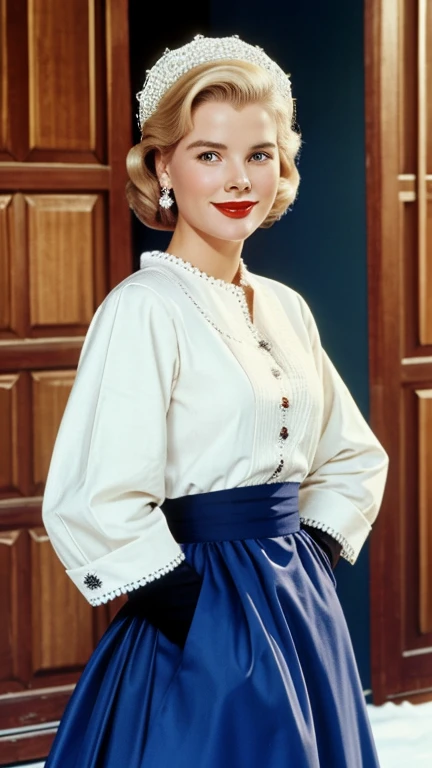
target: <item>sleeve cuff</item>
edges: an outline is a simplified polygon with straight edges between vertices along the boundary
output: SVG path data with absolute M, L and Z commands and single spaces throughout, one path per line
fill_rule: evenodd
M 348 500 L 332 490 L 315 488 L 300 488 L 299 500 L 300 504 L 300 519 L 302 523 L 326 532 L 338 541 L 342 546 L 341 556 L 351 564 L 355 563 L 362 547 L 371 530 L 370 524 L 357 508 Z
M 141 538 L 80 567 L 66 570 L 67 574 L 91 605 L 96 606 L 107 602 L 160 578 L 176 568 L 186 558 L 180 546 L 169 533 L 162 546 L 149 548 L 149 543 L 145 538 Z

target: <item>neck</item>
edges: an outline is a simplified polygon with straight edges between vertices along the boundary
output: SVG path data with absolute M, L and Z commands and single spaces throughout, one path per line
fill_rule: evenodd
M 238 283 L 239 279 L 238 275 L 241 255 L 243 247 L 243 241 L 225 241 L 210 237 L 201 233 L 194 232 L 192 237 L 190 231 L 185 238 L 177 227 L 167 248 L 168 252 L 189 262 L 194 266 L 211 276 L 224 281 Z

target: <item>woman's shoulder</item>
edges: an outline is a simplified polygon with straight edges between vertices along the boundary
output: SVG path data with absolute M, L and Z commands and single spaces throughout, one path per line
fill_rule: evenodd
M 108 348 L 113 349 L 128 346 L 132 348 L 137 344 L 142 345 L 145 338 L 154 338 L 158 334 L 163 336 L 165 342 L 164 349 L 170 350 L 176 348 L 176 339 L 174 314 L 169 303 L 141 270 L 131 274 L 111 289 L 96 309 L 87 331 L 81 355 L 81 361 L 89 349 L 96 350 L 99 357 L 105 355 Z M 168 344 L 171 338 L 172 345 Z
M 116 285 L 110 289 L 98 308 L 97 313 L 102 314 L 109 313 L 116 310 L 119 305 L 123 304 L 131 310 L 138 305 L 150 308 L 154 307 L 158 307 L 169 314 L 172 312 L 172 307 L 164 289 L 163 280 L 151 270 L 144 269 L 140 268 L 129 275 Z

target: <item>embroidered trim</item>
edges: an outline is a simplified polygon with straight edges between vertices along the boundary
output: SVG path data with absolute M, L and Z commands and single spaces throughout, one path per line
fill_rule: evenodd
M 177 283 L 177 284 L 188 298 L 189 298 L 205 319 L 218 333 L 238 343 L 243 343 L 242 340 L 235 337 L 220 328 L 195 300 L 182 283 Z
M 342 534 L 326 524 L 316 520 L 300 516 L 300 522 L 311 527 L 314 527 L 327 533 L 342 545 L 342 549 L 341 556 L 353 565 L 355 561 L 355 551 L 346 538 Z
M 179 257 L 163 251 L 154 250 L 142 253 L 140 263 L 141 269 L 147 255 L 162 261 L 167 261 L 180 267 L 198 276 L 213 285 L 219 286 L 233 293 L 243 293 L 243 288 L 238 285 L 212 276 L 201 270 L 197 267 Z M 240 259 L 240 279 L 241 285 L 247 284 L 245 276 L 245 271 L 246 265 L 241 257 Z
M 102 587 L 102 582 L 98 576 L 94 573 L 87 573 L 83 581 L 84 584 L 88 589 L 93 590 L 98 589 Z
M 132 582 L 105 593 L 101 596 L 87 598 L 91 605 L 96 606 L 107 603 L 108 601 L 112 600 L 137 588 L 160 578 L 165 574 L 175 569 L 186 558 L 182 551 L 175 559 L 165 566 L 150 574 Z

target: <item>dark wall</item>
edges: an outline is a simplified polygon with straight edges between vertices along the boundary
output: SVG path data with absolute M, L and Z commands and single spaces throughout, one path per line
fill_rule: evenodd
M 129 0 L 130 56 L 131 89 L 132 97 L 131 111 L 134 116 L 139 109 L 135 94 L 141 90 L 145 77 L 145 71 L 151 67 L 167 47 L 172 49 L 188 42 L 197 34 L 210 35 L 210 6 L 208 1 L 197 4 L 192 10 L 182 3 L 175 3 L 169 6 L 160 5 L 161 16 L 165 11 L 167 18 L 165 23 L 150 24 L 148 4 L 142 0 Z M 134 263 L 137 268 L 139 264 L 139 254 L 145 250 L 166 248 L 170 235 L 150 230 L 143 226 L 136 218 L 132 216 L 132 229 L 134 249 Z M 136 118 L 133 123 L 135 143 L 139 141 L 139 131 Z
M 262 46 L 292 77 L 293 93 L 297 101 L 297 120 L 303 136 L 303 145 L 298 163 L 301 177 L 298 199 L 290 212 L 271 229 L 258 231 L 245 245 L 244 256 L 250 269 L 285 282 L 300 292 L 310 304 L 320 330 L 323 344 L 345 380 L 364 415 L 368 418 L 368 340 L 367 315 L 363 69 L 363 0 L 331 0 L 323 4 L 315 0 L 274 0 L 270 12 L 260 0 L 250 0 L 247 4 L 225 0 L 212 0 L 199 10 L 202 18 L 179 15 L 179 22 L 165 24 L 158 40 L 137 26 L 143 3 L 131 2 L 132 77 L 138 91 L 144 71 L 153 60 L 147 53 L 157 54 L 167 46 L 187 42 L 196 33 L 219 35 L 236 34 L 250 42 Z M 355 566 L 342 562 L 337 568 L 338 591 L 350 629 L 364 690 L 370 688 L 368 548 L 366 544 Z M 167 236 L 133 225 L 136 254 L 147 248 L 166 248 Z M 142 49 L 142 40 L 146 40 L 146 50 Z
M 214 35 L 236 34 L 250 42 L 262 46 L 291 76 L 294 96 L 297 100 L 297 121 L 304 137 L 298 165 L 301 177 L 298 199 L 289 213 L 269 230 L 260 230 L 245 244 L 244 257 L 250 269 L 281 280 L 300 292 L 309 303 L 317 321 L 323 344 L 347 384 L 364 415 L 368 419 L 368 354 L 365 195 L 363 22 L 363 0 L 330 0 L 324 3 L 313 0 L 273 0 L 270 13 L 260 0 L 251 0 L 246 4 L 224 0 L 211 2 L 211 30 Z M 354 568 L 344 561 L 337 566 L 338 591 L 351 633 L 364 689 L 370 689 L 368 545 L 366 543 Z

